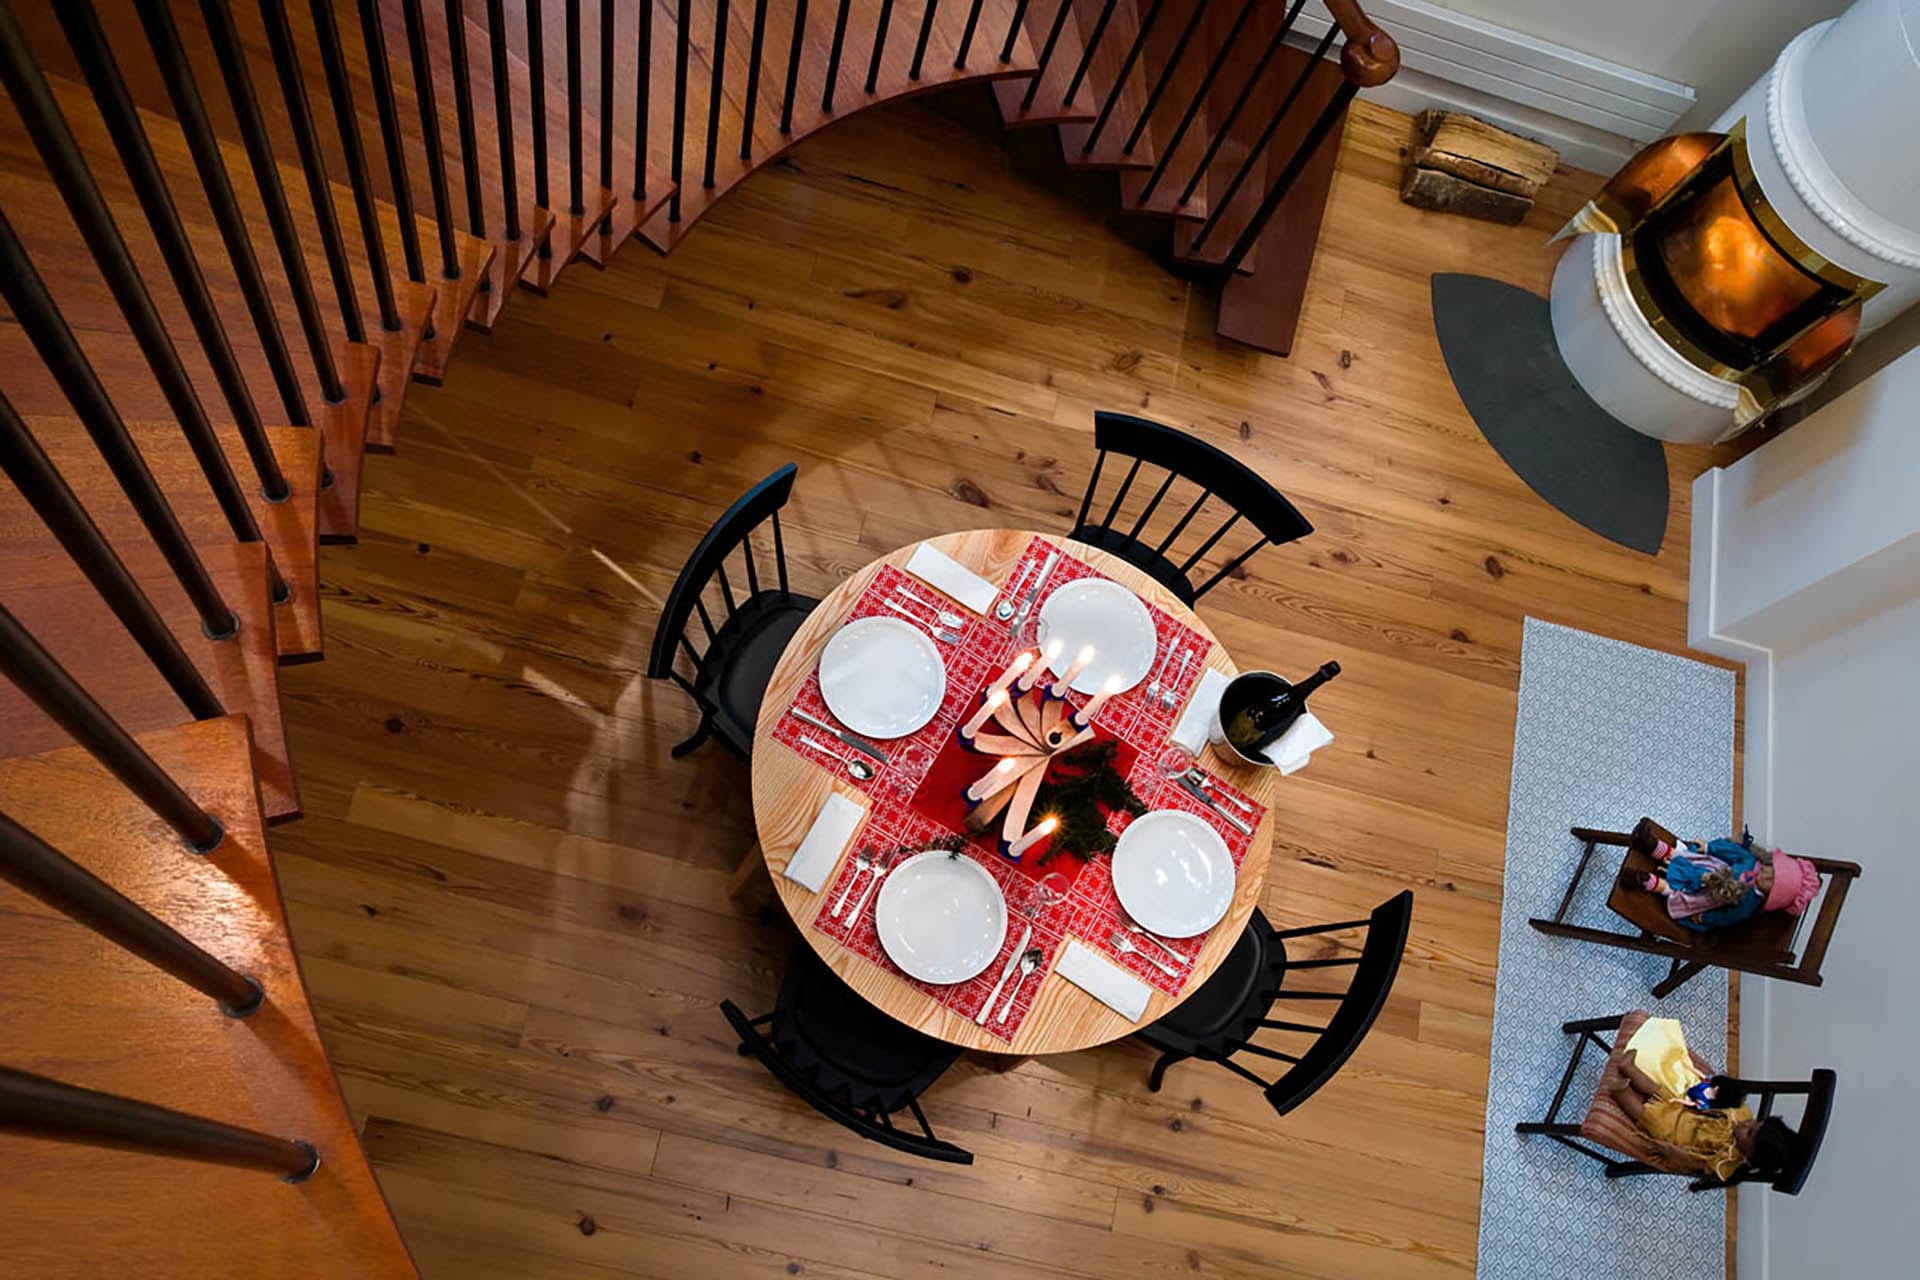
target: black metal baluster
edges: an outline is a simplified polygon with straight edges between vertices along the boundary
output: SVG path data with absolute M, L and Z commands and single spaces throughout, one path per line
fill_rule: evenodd
M 599 131 L 600 186 L 608 192 L 614 189 L 613 165 L 614 111 L 614 45 L 616 33 L 616 22 L 613 0 L 601 0 L 598 32 L 600 56 L 599 79 L 600 98 Z
M 445 0 L 444 10 L 448 36 L 458 137 L 460 142 L 463 186 L 470 234 L 479 240 L 487 237 L 483 197 L 478 155 L 477 126 L 472 98 L 463 0 Z M 490 282 L 483 282 L 482 289 L 489 287 Z
M 259 6 L 307 188 L 347 338 L 353 343 L 365 343 L 365 326 L 333 198 L 283 0 L 260 0 Z
M 236 539 L 260 542 L 261 534 L 242 490 L 166 328 L 93 177 L 9 8 L 0 4 L 0 74 L 26 128 L 124 316 Z M 8 287 L 44 290 L 44 283 L 28 263 L 29 280 L 8 281 Z M 8 227 L 8 235 L 23 260 L 26 254 Z M 274 569 L 276 591 L 288 590 Z M 63 318 L 57 326 L 72 341 Z
M 443 280 L 458 280 L 462 274 L 454 233 L 432 69 L 420 0 L 403 0 L 402 9 L 428 170 L 428 177 L 442 262 L 441 273 Z M 457 327 L 461 317 L 448 317 L 448 323 Z
M 545 90 L 544 41 L 540 0 L 527 0 L 526 13 L 528 32 L 528 47 L 527 58 L 529 71 L 533 158 L 535 172 L 536 204 L 541 209 L 552 210 L 548 153 L 548 127 Z M 550 235 L 539 245 L 538 256 L 543 259 L 550 258 L 552 249 Z
M 1303 90 L 1317 63 L 1323 58 L 1340 32 L 1337 24 L 1330 26 L 1254 145 L 1250 147 L 1224 193 L 1209 202 L 1210 215 L 1192 241 L 1191 249 L 1196 250 L 1218 224 L 1228 206 L 1250 172 L 1255 161 L 1264 151 L 1288 110 Z M 1183 203 L 1200 180 L 1197 172 L 1182 197 Z M 1268 49 L 1269 56 L 1276 51 L 1285 31 L 1285 26 Z M 1203 161 L 1203 168 L 1213 157 L 1224 129 Z M 1267 59 L 1263 58 L 1255 76 L 1265 68 Z M 1241 100 L 1235 103 L 1236 109 L 1244 104 L 1244 93 Z
M 1159 76 L 1150 90 L 1146 103 L 1122 147 L 1122 155 L 1130 156 L 1169 86 L 1177 68 L 1206 14 L 1209 0 L 1195 0 L 1195 7 Z
M 1164 6 L 1165 0 L 1152 0 L 1133 41 L 1114 80 L 1114 88 L 1101 107 L 1083 145 L 1083 156 L 1092 154 L 1122 95 L 1122 89 L 1137 63 Z M 1147 117 L 1143 111 L 1141 122 Z
M 0 813 L 0 877 L 34 898 L 164 972 L 214 999 L 228 1016 L 245 1017 L 261 1007 L 265 994 L 258 982 L 236 971 L 4 813 Z M 0 630 L 18 628 L 12 617 L 0 608 Z
M 264 498 L 282 502 L 291 492 L 277 462 L 249 388 L 132 99 L 111 52 L 91 0 L 71 0 L 55 9 L 111 136 L 203 350 L 247 450 Z
M 1036 69 L 1022 98 L 1021 107 L 1023 111 L 1031 109 L 1041 84 L 1046 76 L 1067 20 L 1071 13 L 1072 0 L 1060 0 L 1060 4 L 1038 59 Z M 1249 0 L 1252 4 L 1258 0 Z
M 370 72 L 406 269 L 409 280 L 417 284 L 425 282 L 425 270 L 417 220 L 415 214 L 397 105 L 392 86 L 392 69 L 379 10 L 379 0 L 359 0 L 359 16 L 370 68 Z
M 323 395 L 330 405 L 344 402 L 346 395 L 314 294 L 303 247 L 291 215 L 248 68 L 226 0 L 201 0 L 201 9 L 249 159 L 255 181 Z
M 523 232 L 518 204 L 517 161 L 514 144 L 514 120 L 504 6 L 504 0 L 487 0 L 489 37 L 504 208 L 504 222 L 507 239 L 515 244 L 520 241 Z
M 756 0 L 750 42 L 750 55 L 740 154 L 741 160 L 751 160 L 754 137 L 754 126 L 762 67 L 768 0 Z M 890 7 L 891 0 L 884 0 Z
M 921 77 L 925 53 L 936 18 L 938 0 L 926 0 L 926 6 L 916 39 L 914 52 L 909 66 L 909 80 L 917 83 Z
M 222 834 L 220 823 L 202 809 L 74 679 L 5 608 L 0 606 L 0 671 L 142 802 L 180 835 L 192 851 L 204 853 L 218 845 Z
M 808 4 L 806 0 L 797 0 L 785 84 L 785 94 L 782 106 L 780 129 L 781 135 L 790 135 L 792 131 L 792 116 L 797 96 L 798 74 L 802 55 Z M 936 0 L 929 0 L 929 8 Z
M 0 393 L 0 467 L 59 542 L 195 719 L 205 719 L 225 714 L 220 701 L 33 435 L 4 395 Z
M 83 1088 L 0 1066 L 0 1130 L 42 1138 L 258 1169 L 277 1174 L 290 1183 L 302 1181 L 319 1167 L 320 1157 L 310 1144 L 297 1140 L 278 1138 L 161 1107 Z
M 1184 205 L 1191 198 L 1238 118 L 1250 100 L 1269 63 L 1279 50 L 1304 4 L 1304 0 L 1295 0 L 1233 102 L 1225 119 L 1215 128 L 1209 144 L 1179 197 L 1179 203 Z M 1330 24 L 1327 34 L 1315 55 L 1315 60 L 1323 55 L 1338 31 L 1337 24 Z M 1216 214 L 1225 204 L 1225 200 L 1212 200 L 1209 209 Z
M 166 0 L 136 0 L 136 7 L 199 176 L 275 384 L 287 423 L 298 426 L 312 425 L 302 387 L 280 328 L 277 312 L 263 276 L 222 155 Z
M 721 101 L 724 90 L 725 55 L 729 21 L 729 0 L 716 0 L 714 34 L 710 54 L 711 70 L 702 185 L 707 190 L 714 189 Z
M 962 38 L 953 64 L 956 69 L 964 68 L 974 39 L 984 0 L 972 0 L 963 29 Z
M 869 65 L 864 87 L 868 94 L 875 93 L 885 47 L 885 42 L 892 14 L 893 0 L 882 0 L 871 48 Z
M 999 54 L 999 61 L 1005 63 L 1010 61 L 1019 35 L 1023 28 L 1024 20 L 1030 0 L 1017 0 L 1009 23 L 1006 36 Z
M 1269 190 L 1248 226 L 1232 246 L 1222 267 L 1223 274 L 1228 277 L 1238 268 L 1264 227 L 1340 116 L 1358 91 L 1359 85 L 1343 79 L 1333 97 L 1318 116 L 1280 176 Z
M 577 218 L 585 215 L 584 188 L 583 124 L 581 113 L 582 89 L 582 45 L 580 0 L 565 0 L 566 85 L 567 93 L 565 108 L 568 120 L 569 166 L 569 212 Z
M 385 239 L 366 159 L 340 35 L 331 0 L 310 0 L 310 7 L 349 182 L 353 195 L 369 270 L 372 277 L 382 329 L 390 334 L 401 330 L 402 324 L 387 264 Z
M 1142 187 L 1138 199 L 1142 203 L 1149 199 L 1168 169 L 1174 155 L 1205 102 L 1214 83 L 1237 46 L 1239 38 L 1261 0 L 1246 0 L 1228 34 L 1221 44 L 1168 142 L 1161 149 L 1155 165 Z
M 822 111 L 829 115 L 833 113 L 833 106 L 847 25 L 849 20 L 851 0 L 839 0 L 834 32 L 832 39 L 822 99 Z
M 5 215 L 0 210 L 0 288 L 15 319 L 46 363 L 130 502 L 198 612 L 206 635 L 221 640 L 237 633 L 240 621 L 224 602 L 115 409 Z M 9 14 L 0 23 L 11 23 Z
M 635 110 L 636 116 L 633 197 L 636 202 L 644 202 L 646 198 L 652 55 L 652 24 L 653 4 L 648 0 L 639 6 L 639 27 L 636 63 Z M 635 224 L 637 228 L 643 209 L 635 209 Z
M 679 0 L 677 12 L 670 175 L 674 188 L 669 200 L 669 223 L 679 223 L 681 211 L 681 184 L 683 175 L 688 61 L 690 36 L 691 0 Z
M 1062 105 L 1069 108 L 1083 82 L 1092 60 L 1107 29 L 1118 0 L 1105 0 L 1097 19 L 1092 33 L 1086 42 L 1081 59 L 1070 80 Z M 1116 94 L 1121 90 L 1117 83 L 1110 92 Z

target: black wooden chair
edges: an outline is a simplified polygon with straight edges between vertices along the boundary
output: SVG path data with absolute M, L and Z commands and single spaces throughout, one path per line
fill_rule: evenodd
M 1644 1010 L 1627 1014 L 1563 1023 L 1562 1032 L 1576 1037 L 1569 1062 L 1544 1119 L 1516 1125 L 1518 1134 L 1546 1136 L 1602 1164 L 1608 1179 L 1655 1174 L 1689 1177 L 1689 1191 L 1719 1190 L 1747 1182 L 1766 1182 L 1776 1191 L 1796 1196 L 1804 1185 L 1820 1149 L 1831 1112 L 1837 1077 L 1831 1069 L 1815 1069 L 1807 1081 L 1757 1081 L 1726 1077 L 1742 1093 L 1757 1119 L 1772 1117 L 1777 1100 L 1783 1096 L 1804 1096 L 1805 1101 L 1790 1156 L 1778 1170 L 1761 1171 L 1748 1164 L 1727 1178 L 1669 1165 L 1661 1150 L 1612 1098 L 1607 1074 L 1603 1071 L 1585 1116 L 1578 1123 L 1560 1120 L 1560 1113 L 1589 1043 L 1604 1057 L 1611 1048 L 1601 1033 L 1614 1033 L 1614 1047 L 1623 1047 L 1649 1016 Z M 1711 1066 L 1696 1056 L 1695 1066 L 1712 1076 Z
M 751 1020 L 730 1000 L 720 1007 L 740 1040 L 739 1053 L 757 1057 L 781 1082 L 819 1112 L 861 1136 L 908 1154 L 949 1163 L 972 1164 L 973 1154 L 935 1135 L 917 1100 L 958 1057 L 959 1048 L 920 1033 L 891 1018 L 846 986 L 805 943 L 797 944 L 771 1013 Z M 894 1126 L 892 1116 L 908 1111 L 920 1132 Z
M 1149 1088 L 1158 1092 L 1168 1066 L 1190 1058 L 1218 1063 L 1260 1087 L 1277 1114 L 1286 1115 L 1328 1082 L 1353 1054 L 1376 1020 L 1394 981 L 1409 933 L 1413 894 L 1406 890 L 1376 908 L 1368 919 L 1274 931 L 1260 910 L 1256 910 L 1229 956 L 1199 990 L 1137 1036 L 1162 1051 L 1150 1075 Z M 1360 928 L 1367 930 L 1357 955 L 1289 960 L 1285 940 Z M 1346 991 L 1286 990 L 1288 972 L 1331 967 L 1353 967 Z M 1339 1003 L 1324 1025 L 1270 1018 L 1274 1003 L 1294 1000 Z M 1251 1054 L 1291 1064 L 1279 1078 L 1270 1082 L 1235 1059 L 1240 1054 Z M 1263 1029 L 1283 1033 L 1298 1052 L 1283 1051 L 1251 1042 Z
M 819 601 L 790 590 L 779 512 L 790 497 L 797 469 L 789 462 L 750 489 L 717 520 L 692 553 L 668 597 L 654 634 L 648 674 L 653 679 L 672 679 L 692 696 L 702 716 L 694 733 L 671 750 L 674 757 L 685 755 L 713 735 L 743 760 L 749 758 L 760 706 L 768 683 L 789 639 Z M 778 588 L 762 588 L 751 534 L 764 523 L 769 523 Z M 738 549 L 744 562 L 745 597 L 738 599 L 725 562 Z M 687 634 L 696 615 L 705 635 L 705 648 L 697 647 Z M 682 652 L 693 662 L 691 680 L 677 668 Z M 717 598 L 710 609 L 706 595 L 717 585 Z M 717 627 L 713 616 L 718 610 L 725 613 Z
M 1249 467 L 1210 443 L 1166 426 L 1132 416 L 1102 411 L 1095 414 L 1096 463 L 1070 537 L 1118 555 L 1145 571 L 1191 605 L 1263 548 L 1296 540 L 1312 532 L 1312 525 L 1279 491 Z M 1199 489 L 1198 497 L 1157 541 L 1148 541 L 1147 527 L 1178 479 Z M 1196 587 L 1190 574 L 1243 520 L 1258 535 Z M 1143 465 L 1165 471 L 1166 475 L 1134 519 L 1124 529 L 1115 523 Z M 1109 453 L 1131 460 L 1130 465 L 1098 520 L 1089 519 Z M 1211 499 L 1217 508 L 1189 537 L 1199 539 L 1198 545 L 1176 564 L 1173 549 Z

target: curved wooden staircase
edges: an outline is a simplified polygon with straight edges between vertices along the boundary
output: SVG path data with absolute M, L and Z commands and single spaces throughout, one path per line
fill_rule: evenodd
M 0 1250 L 7 1276 L 71 1276 L 137 1267 L 150 1276 L 414 1274 L 327 1065 L 280 904 L 265 827 L 300 813 L 276 669 L 324 653 L 318 543 L 354 541 L 367 456 L 394 449 L 408 385 L 447 377 L 464 329 L 489 330 L 518 288 L 548 294 L 577 262 L 602 266 L 631 238 L 668 253 L 727 191 L 839 116 L 897 98 L 983 81 L 1008 128 L 1052 128 L 1065 166 L 1113 173 L 1118 209 L 1164 223 L 1169 264 L 1221 282 L 1221 332 L 1281 352 L 1290 341 L 1348 100 L 1394 72 L 1394 45 L 1348 0 L 1315 23 L 1298 0 L 316 0 L 0 0 L 0 296 L 0 470 L 0 788 L 0 1049 L 0 1214 L 18 1227 Z

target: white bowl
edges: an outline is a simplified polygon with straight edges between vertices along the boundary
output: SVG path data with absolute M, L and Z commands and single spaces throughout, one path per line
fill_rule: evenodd
M 844 625 L 826 644 L 819 663 L 821 694 L 833 716 L 855 733 L 875 738 L 897 738 L 917 731 L 931 721 L 942 703 L 946 688 L 945 666 L 933 641 L 922 630 L 900 619 L 868 617 Z
M 1007 930 L 1007 911 L 1003 893 L 991 874 L 967 855 L 932 849 L 912 856 L 888 873 L 879 891 L 874 914 L 880 942 L 888 957 L 909 976 L 934 984 L 962 983 L 984 971 L 998 955 Z
M 1061 641 L 1060 669 L 1073 661 L 1084 645 L 1094 645 L 1095 657 L 1070 685 L 1076 691 L 1088 695 L 1100 690 L 1111 675 L 1119 678 L 1118 692 L 1132 688 L 1147 676 L 1156 654 L 1157 637 L 1151 614 L 1143 602 L 1131 591 L 1110 579 L 1089 578 L 1072 581 L 1054 590 L 1040 606 L 1040 641 Z
M 1170 938 L 1188 938 L 1206 931 L 1223 919 L 1234 897 L 1236 871 L 1229 849 L 1218 831 L 1203 819 L 1181 810 L 1156 810 L 1136 819 L 1121 833 L 1111 858 L 1114 889 L 1127 915 L 1150 932 Z

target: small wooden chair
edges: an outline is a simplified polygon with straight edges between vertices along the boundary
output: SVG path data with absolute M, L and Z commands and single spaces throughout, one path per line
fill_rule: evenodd
M 1813 986 L 1822 985 L 1820 970 L 1850 884 L 1862 871 L 1856 863 L 1799 855 L 1825 877 L 1804 951 L 1794 957 L 1799 928 L 1808 917 L 1763 911 L 1736 925 L 1705 932 L 1688 929 L 1672 919 L 1660 895 L 1623 886 L 1617 873 L 1606 905 L 1640 932 L 1636 935 L 1566 922 L 1566 916 L 1598 846 L 1622 847 L 1626 850 L 1619 870 L 1642 875 L 1661 870 L 1652 853 L 1658 841 L 1678 847 L 1676 835 L 1644 816 L 1630 834 L 1575 827 L 1570 832 L 1586 846 L 1554 917 L 1529 920 L 1539 932 L 1668 957 L 1669 974 L 1652 988 L 1652 996 L 1662 999 L 1710 965 Z
M 1626 1044 L 1650 1015 L 1644 1010 L 1611 1017 L 1563 1023 L 1563 1033 L 1577 1037 L 1568 1065 L 1544 1120 L 1517 1124 L 1519 1135 L 1544 1135 L 1603 1164 L 1607 1179 L 1654 1174 L 1691 1177 L 1690 1192 L 1722 1189 L 1750 1181 L 1767 1181 L 1775 1191 L 1797 1196 L 1819 1152 L 1830 1115 L 1837 1078 L 1833 1070 L 1817 1069 L 1806 1082 L 1753 1081 L 1729 1077 L 1744 1093 L 1756 1119 L 1771 1116 L 1777 1099 L 1784 1095 L 1806 1096 L 1793 1155 L 1778 1173 L 1767 1174 L 1746 1165 L 1727 1179 L 1672 1165 L 1657 1145 L 1612 1098 L 1609 1075 L 1603 1071 L 1591 1105 L 1580 1123 L 1559 1120 L 1559 1115 L 1589 1042 L 1603 1054 Z M 1714 1073 L 1709 1064 L 1695 1055 L 1695 1066 L 1711 1077 Z M 1612 1047 L 1600 1035 L 1605 1032 L 1616 1032 Z

